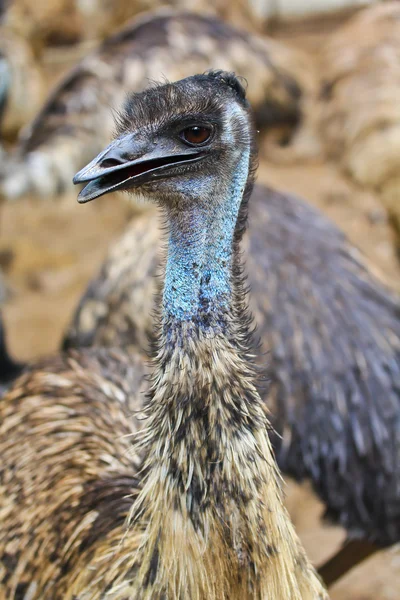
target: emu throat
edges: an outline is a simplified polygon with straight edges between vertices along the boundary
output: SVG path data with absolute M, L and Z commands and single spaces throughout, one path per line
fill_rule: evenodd
M 193 320 L 197 325 L 207 327 L 218 324 L 231 307 L 232 291 L 233 240 L 238 214 L 249 173 L 249 150 L 241 154 L 236 164 L 234 173 L 230 174 L 229 183 L 225 188 L 219 180 L 208 187 L 197 201 L 186 207 L 173 206 L 168 209 L 168 216 L 170 229 L 163 306 L 164 317 L 180 322 Z

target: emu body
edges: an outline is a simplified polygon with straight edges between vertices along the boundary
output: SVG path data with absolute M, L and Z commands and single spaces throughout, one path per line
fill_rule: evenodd
M 250 354 L 249 317 L 245 299 L 239 245 L 245 225 L 254 164 L 253 135 L 245 92 L 234 75 L 218 71 L 165 85 L 131 97 L 120 120 L 120 136 L 74 178 L 87 184 L 78 196 L 82 203 L 116 189 L 137 189 L 158 204 L 167 217 L 169 236 L 166 275 L 145 404 L 140 403 L 141 360 L 110 350 L 92 350 L 93 354 L 65 356 L 31 372 L 4 398 L 1 437 L 3 451 L 0 514 L 4 515 L 0 545 L 0 563 L 3 569 L 0 597 L 16 598 L 24 592 L 32 598 L 84 600 L 101 598 L 151 600 L 326 600 L 326 593 L 307 559 L 283 506 L 279 476 L 268 437 L 269 423 L 255 385 L 255 371 Z M 135 423 L 133 411 L 138 404 L 142 409 L 145 423 L 134 441 Z M 25 437 L 33 436 L 36 452 L 20 452 Z M 121 364 L 134 380 L 120 379 Z M 205 135 L 204 142 L 195 143 L 198 132 Z M 222 234 L 206 242 L 208 234 Z

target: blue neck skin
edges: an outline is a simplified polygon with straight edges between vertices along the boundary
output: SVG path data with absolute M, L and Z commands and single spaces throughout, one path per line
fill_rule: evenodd
M 169 210 L 169 224 L 170 228 L 166 274 L 163 298 L 163 308 L 164 316 L 176 322 L 193 321 L 203 318 L 208 314 L 215 320 L 229 310 L 231 305 L 232 291 L 233 239 L 239 210 L 249 173 L 249 151 L 242 153 L 239 159 L 229 186 L 222 190 L 217 187 L 209 195 L 205 194 L 198 201 L 190 202 L 184 210 Z

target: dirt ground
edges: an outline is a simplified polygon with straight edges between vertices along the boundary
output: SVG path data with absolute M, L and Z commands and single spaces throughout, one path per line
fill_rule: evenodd
M 26 360 L 57 351 L 62 335 L 71 317 L 74 308 L 90 277 L 95 274 L 112 240 L 117 238 L 132 212 L 128 204 L 118 197 L 101 199 L 92 205 L 78 206 L 75 195 L 52 202 L 38 201 L 27 198 L 20 202 L 3 206 L 0 224 L 0 262 L 5 272 L 10 292 L 4 311 L 11 351 L 15 357 Z M 391 231 L 386 214 L 379 201 L 373 194 L 355 186 L 341 175 L 337 166 L 325 162 L 290 166 L 281 166 L 261 161 L 259 180 L 282 189 L 289 190 L 305 197 L 332 218 L 366 254 L 373 268 L 377 270 L 386 281 L 400 289 L 400 268 Z M 331 590 L 331 600 L 398 600 L 400 596 L 400 550 L 392 549 L 374 556 L 352 572 Z M 320 563 L 336 549 L 344 538 L 344 531 L 339 528 L 322 524 L 320 518 L 324 509 L 306 485 L 300 486 L 288 481 L 287 503 L 293 519 L 309 554 L 316 564 Z M 305 44 L 314 47 L 316 38 L 306 38 Z

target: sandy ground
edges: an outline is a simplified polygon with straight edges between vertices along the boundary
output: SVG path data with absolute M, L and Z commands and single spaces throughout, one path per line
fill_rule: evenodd
M 74 308 L 90 277 L 95 274 L 112 240 L 117 238 L 132 212 L 125 201 L 117 197 L 101 199 L 92 205 L 78 206 L 75 195 L 51 203 L 28 199 L 3 207 L 0 222 L 0 262 L 6 275 L 10 293 L 4 311 L 11 351 L 19 359 L 28 360 L 57 351 L 62 335 L 71 317 Z M 366 254 L 372 267 L 393 286 L 400 288 L 400 268 L 391 231 L 387 221 L 387 216 L 378 199 L 371 193 L 356 187 L 341 175 L 336 165 L 323 163 L 283 166 L 262 162 L 259 173 L 259 181 L 302 195 L 332 218 Z M 331 590 L 331 600 L 398 600 L 400 596 L 400 552 L 392 549 L 374 556 L 352 572 Z M 337 527 L 322 524 L 320 518 L 324 509 L 306 485 L 300 486 L 288 481 L 287 492 L 287 503 L 293 519 L 308 552 L 314 562 L 318 565 L 336 549 L 344 538 L 344 531 Z M 312 37 L 295 41 L 304 47 L 315 48 L 320 32 Z

